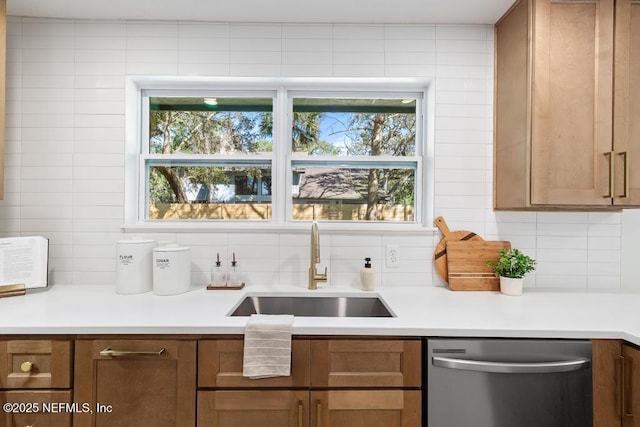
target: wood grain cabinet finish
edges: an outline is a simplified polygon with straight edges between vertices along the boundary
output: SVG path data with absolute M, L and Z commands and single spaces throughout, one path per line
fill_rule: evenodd
M 312 391 L 310 401 L 310 426 L 315 427 L 421 427 L 422 394 L 417 390 L 383 390 L 342 390 Z
M 594 403 L 594 427 L 613 427 L 617 426 L 628 427 L 640 426 L 640 348 L 619 340 L 593 340 L 593 381 Z
M 640 2 L 633 0 L 519 0 L 496 25 L 494 182 L 494 208 L 499 209 L 556 208 L 620 208 L 626 206 L 640 206 L 640 124 L 634 119 L 640 112 Z
M 75 413 L 73 422 L 76 427 L 86 426 L 105 427 L 145 426 L 154 427 L 159 426 L 194 427 L 196 419 L 196 340 L 119 340 L 77 340 L 75 346 L 75 368 L 74 401 L 79 402 L 87 402 L 94 409 L 92 413 Z M 101 412 L 97 411 L 98 405 L 108 405 L 108 410 Z
M 418 427 L 422 426 L 421 357 L 421 341 L 417 339 L 396 339 L 374 338 L 369 339 L 335 338 L 294 339 L 292 343 L 292 377 L 251 380 L 242 377 L 242 338 L 232 340 L 203 340 L 199 341 L 198 406 L 198 426 L 226 427 L 256 425 L 266 426 L 337 427 L 379 426 Z
M 17 409 L 14 411 L 2 411 L 0 414 L 0 427 L 28 426 L 39 427 L 71 427 L 72 423 L 72 392 L 68 390 L 12 390 L 12 391 L 0 391 L 0 406 L 7 404 L 12 404 Z
M 232 390 L 198 391 L 198 427 L 244 427 L 251 426 L 274 427 L 308 427 L 308 408 L 309 394 L 308 390 Z
M 243 376 L 243 356 L 244 342 L 242 338 L 234 339 L 200 340 L 198 344 L 198 387 L 232 388 L 245 387 L 253 388 L 276 387 L 309 387 L 310 341 L 303 339 L 292 339 L 291 376 L 259 379 L 250 379 Z
M 311 387 L 380 387 L 384 388 L 399 387 L 421 387 L 421 340 L 397 339 L 325 339 L 311 341 L 312 362 L 311 367 Z
M 10 404 L 14 410 L 0 412 L 0 427 L 31 426 L 68 427 L 72 426 L 72 406 L 65 406 L 72 404 L 72 341 L 63 339 L 44 340 L 36 339 L 0 339 L 0 405 Z
M 72 383 L 71 377 L 72 367 L 72 344 L 70 340 L 0 340 L 0 389 L 27 389 L 70 388 Z

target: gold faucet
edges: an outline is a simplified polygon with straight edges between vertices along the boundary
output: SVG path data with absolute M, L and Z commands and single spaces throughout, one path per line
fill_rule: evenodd
M 320 262 L 320 241 L 317 221 L 313 221 L 311 231 L 310 256 L 310 266 L 308 276 L 308 289 L 316 291 L 318 282 L 327 282 L 327 267 L 325 267 L 324 274 L 317 273 L 316 264 Z

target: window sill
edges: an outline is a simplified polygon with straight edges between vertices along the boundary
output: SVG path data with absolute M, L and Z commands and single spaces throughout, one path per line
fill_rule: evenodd
M 285 224 L 262 223 L 257 221 L 249 221 L 241 223 L 220 223 L 212 221 L 184 222 L 168 221 L 160 222 L 147 222 L 121 225 L 121 230 L 126 233 L 139 233 L 158 232 L 165 233 L 185 232 L 189 233 L 200 232 L 205 233 L 209 232 L 213 233 L 217 232 L 234 233 L 246 232 L 257 233 L 309 233 L 311 221 Z M 426 227 L 420 224 L 413 223 L 409 224 L 395 224 L 339 222 L 324 222 L 320 221 L 319 226 L 323 233 L 348 234 L 416 234 L 433 235 L 436 230 L 434 227 Z

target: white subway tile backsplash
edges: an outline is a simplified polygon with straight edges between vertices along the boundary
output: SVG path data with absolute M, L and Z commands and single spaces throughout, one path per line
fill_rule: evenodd
M 435 40 L 435 25 L 385 25 L 384 30 L 385 31 L 384 35 L 386 40 Z
M 227 61 L 224 63 L 178 63 L 178 74 L 182 76 L 230 76 L 230 67 Z
M 283 52 L 282 56 L 282 60 L 283 64 L 303 64 L 313 66 L 317 66 L 314 64 L 318 64 L 321 66 L 324 64 L 331 63 L 332 57 L 331 53 L 327 52 L 301 51 L 295 51 L 293 52 Z
M 125 79 L 124 75 L 112 76 L 101 74 L 99 75 L 77 75 L 75 79 L 75 84 L 73 87 L 77 89 L 82 88 L 125 88 Z
M 74 49 L 75 38 L 72 36 L 40 36 L 34 35 L 26 36 L 23 34 L 22 39 L 22 49 Z M 26 31 L 23 27 L 23 33 Z
M 231 38 L 240 38 L 263 39 L 269 38 L 278 39 L 282 38 L 282 25 L 278 24 L 246 24 L 232 24 L 229 26 Z
M 459 25 L 437 25 L 435 29 L 436 31 L 436 37 L 438 41 L 443 40 L 487 40 L 487 35 L 486 26 L 476 25 L 478 26 L 470 25 L 461 26 Z
M 290 39 L 286 38 L 282 40 L 282 50 L 286 52 L 300 52 L 304 53 L 311 52 L 331 53 L 333 49 L 333 42 L 331 39 L 321 38 L 300 38 Z
M 85 20 L 81 21 L 75 21 L 75 35 L 78 37 L 94 36 L 115 37 L 124 37 L 126 34 L 126 24 L 120 21 L 115 21 L 111 22 L 107 21 L 98 21 Z
M 178 62 L 181 64 L 228 64 L 230 60 L 230 55 L 228 51 L 218 50 L 214 50 L 213 49 L 207 50 L 179 51 L 178 55 Z
M 384 53 L 384 59 L 387 64 L 396 64 L 419 65 L 436 65 L 436 55 L 431 52 L 390 52 L 388 51 Z
M 477 25 L 291 24 L 56 20 L 8 17 L 7 66 L 6 200 L 0 203 L 0 226 L 7 233 L 39 233 L 51 238 L 53 283 L 113 284 L 115 280 L 115 241 L 122 239 L 124 172 L 125 83 L 127 74 L 224 76 L 423 77 L 435 79 L 435 213 L 446 217 L 451 229 L 471 229 L 487 239 L 505 239 L 538 259 L 538 270 L 527 279 L 526 287 L 551 288 L 616 288 L 620 286 L 621 213 L 501 212 L 492 211 L 493 27 Z M 440 233 L 416 235 L 388 233 L 321 233 L 322 264 L 329 268 L 329 287 L 359 287 L 358 272 L 365 256 L 371 257 L 378 272 L 376 285 L 444 286 L 433 268 L 433 249 L 441 237 Z M 309 233 L 229 233 L 148 233 L 153 239 L 175 241 L 191 247 L 193 284 L 206 284 L 214 254 L 219 252 L 225 261 L 236 251 L 246 282 L 273 285 L 288 283 L 305 290 L 309 263 Z M 390 244 L 400 245 L 401 268 L 387 268 L 384 264 L 384 247 Z
M 619 273 L 618 275 L 606 276 L 589 276 L 587 279 L 587 288 L 592 289 L 619 289 L 621 286 L 621 281 Z
M 92 50 L 96 52 L 115 50 L 123 50 L 127 48 L 127 38 L 124 36 L 119 37 L 109 36 L 98 36 L 88 36 L 76 37 L 75 42 L 75 48 L 79 50 L 86 51 Z
M 384 68 L 384 77 L 418 77 L 431 78 L 435 73 L 435 65 L 421 65 L 391 64 L 387 64 Z
M 304 40 L 305 39 L 331 39 L 333 32 L 333 26 L 329 24 L 284 24 L 282 27 L 282 36 L 285 40 L 289 39 L 293 40 L 298 39 Z
M 25 49 L 21 51 L 21 58 L 23 63 L 34 63 L 38 64 L 47 63 L 57 63 L 74 62 L 75 56 L 75 51 L 68 49 Z M 24 66 L 22 70 L 25 70 Z
M 182 22 L 178 23 L 178 35 L 179 39 L 204 38 L 229 38 L 229 24 L 219 23 Z
M 491 94 L 492 92 L 487 90 L 487 79 L 489 75 L 478 78 L 452 78 L 444 76 L 439 78 L 436 88 L 436 95 L 440 94 L 441 92 L 452 91 L 464 91 L 488 93 Z
M 174 41 L 178 34 L 178 24 L 159 22 L 131 22 L 126 25 L 126 34 L 129 39 L 135 38 L 144 39 L 148 39 L 153 37 L 162 38 L 172 38 Z
M 340 40 L 339 43 L 342 43 L 342 39 L 374 39 L 383 40 L 385 28 L 383 25 L 361 25 L 339 24 L 333 25 L 333 39 Z

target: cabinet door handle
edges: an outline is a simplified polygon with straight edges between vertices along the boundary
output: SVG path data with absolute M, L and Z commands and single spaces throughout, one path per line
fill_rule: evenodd
M 624 376 L 623 383 L 624 391 L 623 398 L 624 396 L 623 405 L 623 416 L 628 418 L 633 417 L 632 406 L 629 402 L 633 402 L 633 391 L 632 387 L 633 369 L 633 359 L 629 357 L 624 357 L 622 362 L 623 364 L 623 370 Z
M 304 426 L 303 421 L 303 402 L 304 401 L 300 400 L 298 402 L 298 410 L 297 415 L 298 423 L 298 427 L 302 427 Z
M 164 347 L 157 351 L 127 351 L 113 350 L 110 348 L 105 348 L 104 350 L 100 351 L 99 356 L 121 357 L 144 356 L 161 356 L 165 351 Z
M 34 364 L 32 361 L 26 361 L 22 363 L 21 363 L 20 367 L 22 372 L 27 373 L 32 371 Z
M 615 166 L 615 160 L 614 151 L 609 152 L 604 154 L 604 156 L 608 156 L 609 164 L 609 169 L 608 194 L 604 195 L 603 198 L 614 198 L 615 186 L 614 176 Z
M 625 377 L 624 356 L 618 356 L 615 361 L 616 382 L 617 388 L 617 402 L 619 420 L 623 418 L 625 411 Z
M 628 155 L 628 151 L 618 153 L 619 156 L 623 157 L 623 193 L 618 197 L 625 198 L 629 196 L 629 170 Z
M 316 403 L 316 423 L 317 421 L 316 427 L 322 427 L 322 420 L 321 416 L 322 408 L 322 404 L 321 400 L 317 400 Z

